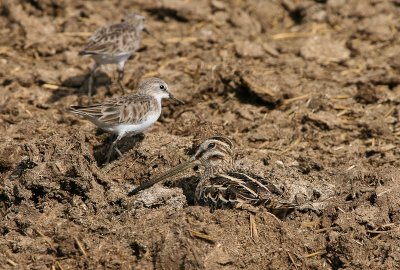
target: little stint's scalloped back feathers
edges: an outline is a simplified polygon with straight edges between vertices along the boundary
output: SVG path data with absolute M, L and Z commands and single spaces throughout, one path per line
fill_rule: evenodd
M 170 93 L 168 85 L 162 80 L 158 78 L 151 78 L 142 82 L 135 93 L 107 100 L 101 103 L 84 106 L 71 106 L 69 110 L 73 113 L 80 115 L 87 119 L 100 128 L 108 132 L 115 134 L 117 137 L 111 146 L 107 158 L 108 163 L 112 150 L 118 141 L 124 137 L 138 134 L 143 132 L 157 121 L 161 114 L 161 101 L 165 98 L 170 98 L 182 103 L 184 103 L 177 99 Z M 117 152 L 120 151 L 116 148 Z

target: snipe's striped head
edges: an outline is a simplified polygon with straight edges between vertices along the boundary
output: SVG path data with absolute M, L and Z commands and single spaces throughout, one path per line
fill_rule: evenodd
M 234 162 L 234 158 L 233 145 L 232 141 L 226 137 L 220 136 L 214 136 L 204 141 L 199 147 L 194 157 L 196 160 L 200 161 L 202 165 L 206 168 L 206 172 L 211 173 L 219 173 L 228 170 L 232 168 Z

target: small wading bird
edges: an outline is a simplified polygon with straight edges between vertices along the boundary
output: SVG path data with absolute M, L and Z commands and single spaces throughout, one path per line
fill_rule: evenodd
M 115 134 L 116 138 L 111 145 L 107 155 L 106 165 L 109 161 L 114 148 L 121 157 L 122 155 L 116 146 L 117 142 L 126 136 L 131 136 L 141 133 L 155 123 L 161 115 L 161 101 L 165 98 L 170 98 L 182 104 L 185 104 L 173 96 L 169 91 L 168 85 L 162 80 L 158 78 L 151 78 L 142 82 L 139 86 L 138 91 L 132 94 L 108 100 L 102 103 L 85 106 L 71 106 L 69 110 L 70 112 L 81 115 L 103 130 Z
M 88 80 L 88 95 L 91 96 L 94 74 L 97 68 L 105 64 L 117 64 L 118 80 L 118 84 L 122 92 L 125 93 L 122 82 L 124 75 L 124 67 L 125 63 L 139 47 L 142 31 L 149 32 L 145 29 L 144 22 L 144 17 L 135 13 L 133 13 L 123 18 L 121 23 L 111 25 L 100 28 L 95 31 L 82 51 L 79 52 L 79 55 L 86 56 L 91 56 L 95 61 L 90 72 Z
M 239 208 L 248 209 L 255 206 L 264 206 L 271 212 L 278 216 L 285 216 L 294 210 L 295 205 L 287 202 L 281 199 L 282 191 L 277 187 L 261 177 L 250 175 L 235 169 L 234 162 L 233 143 L 227 137 L 215 136 L 206 140 L 201 144 L 193 157 L 177 166 L 132 190 L 128 195 L 133 195 L 142 190 L 195 165 L 200 165 L 204 166 L 205 170 L 195 190 L 195 197 L 197 202 L 206 204 L 210 206 L 212 211 L 218 208 Z

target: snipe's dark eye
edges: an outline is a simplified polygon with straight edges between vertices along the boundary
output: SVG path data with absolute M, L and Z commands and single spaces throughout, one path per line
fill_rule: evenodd
M 161 90 L 165 90 L 165 86 L 162 84 L 159 86 Z
M 215 143 L 211 143 L 208 145 L 208 149 L 211 149 L 215 147 Z

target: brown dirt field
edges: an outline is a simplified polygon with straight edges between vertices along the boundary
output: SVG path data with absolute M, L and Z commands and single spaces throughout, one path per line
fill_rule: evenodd
M 400 115 L 400 4 L 399 0 L 267 1 L 246 0 L 160 1 L 99 1 L 53 0 L 33 1 L 3 0 L 0 5 L 0 251 L 0 269 L 378 269 L 400 269 Z M 187 103 L 183 106 L 164 100 L 163 114 L 158 123 L 137 139 L 127 138 L 121 144 L 122 158 L 114 157 L 109 165 L 101 167 L 108 142 L 108 134 L 99 131 L 89 122 L 66 111 L 69 106 L 89 103 L 84 80 L 92 61 L 77 54 L 93 31 L 100 26 L 119 21 L 122 16 L 132 10 L 145 14 L 147 27 L 164 45 L 147 35 L 143 36 L 141 49 L 126 65 L 124 84 L 132 91 L 145 76 L 157 76 L 165 80 L 174 94 Z M 197 168 L 131 197 L 126 196 L 132 188 L 188 158 L 200 140 L 214 134 L 223 134 L 232 137 L 242 167 L 264 176 L 284 188 L 286 198 L 311 205 L 297 210 L 284 220 L 279 220 L 263 209 L 254 215 L 238 210 L 219 210 L 211 214 L 207 207 L 194 205 L 193 192 L 199 173 Z M 94 102 L 121 95 L 115 82 L 115 65 L 97 72 Z

